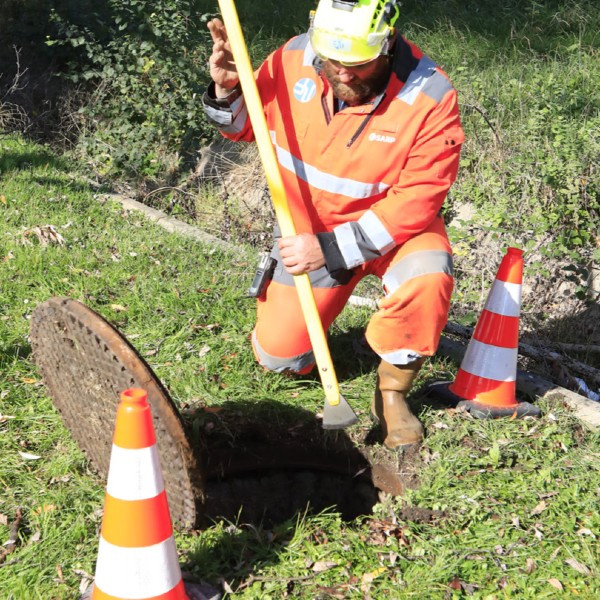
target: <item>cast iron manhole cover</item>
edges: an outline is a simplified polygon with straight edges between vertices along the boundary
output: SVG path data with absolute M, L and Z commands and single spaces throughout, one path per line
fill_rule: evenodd
M 184 528 L 195 527 L 200 519 L 204 496 L 203 478 L 198 462 L 187 439 L 177 410 L 165 389 L 150 368 L 121 334 L 99 315 L 81 303 L 72 299 L 55 297 L 39 305 L 32 314 L 30 332 L 33 355 L 53 402 L 60 412 L 67 428 L 102 477 L 107 477 L 116 413 L 121 391 L 137 386 L 146 390 L 152 411 L 157 442 L 171 515 L 174 523 Z

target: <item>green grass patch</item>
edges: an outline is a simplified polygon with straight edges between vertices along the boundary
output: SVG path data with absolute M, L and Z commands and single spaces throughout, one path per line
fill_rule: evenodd
M 112 322 L 144 356 L 179 406 L 217 405 L 229 402 L 259 407 L 269 400 L 271 424 L 285 417 L 285 407 L 319 411 L 324 397 L 317 378 L 292 379 L 263 371 L 254 362 L 248 339 L 253 325 L 254 304 L 244 296 L 254 270 L 254 250 L 238 246 L 226 253 L 168 233 L 137 214 L 124 212 L 120 204 L 100 201 L 69 164 L 20 139 L 4 138 L 0 143 L 0 365 L 0 542 L 6 542 L 18 507 L 23 515 L 15 549 L 0 564 L 0 588 L 4 599 L 78 598 L 84 573 L 94 574 L 105 482 L 93 474 L 48 397 L 33 362 L 28 337 L 29 318 L 35 306 L 54 295 L 77 298 Z M 419 486 L 398 498 L 382 497 L 372 516 L 345 523 L 334 510 L 317 515 L 305 514 L 269 529 L 221 521 L 195 534 L 176 534 L 184 571 L 244 598 L 450 598 L 468 594 L 475 598 L 552 598 L 561 586 L 564 597 L 596 598 L 600 593 L 598 552 L 600 481 L 600 449 L 598 435 L 586 431 L 561 404 L 544 402 L 541 420 L 476 421 L 452 411 L 422 410 L 428 437 L 420 451 Z M 359 444 L 374 383 L 373 364 L 355 357 L 350 343 L 369 319 L 367 309 L 346 308 L 332 329 L 332 350 L 345 396 L 362 415 L 353 435 Z M 455 367 L 434 358 L 420 380 L 452 376 Z M 407 508 L 439 511 L 436 519 L 424 523 L 407 517 Z M 56 234 L 52 241 L 38 233 L 51 224 Z

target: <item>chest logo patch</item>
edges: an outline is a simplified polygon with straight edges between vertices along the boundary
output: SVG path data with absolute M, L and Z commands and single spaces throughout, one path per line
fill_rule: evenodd
M 316 84 L 312 79 L 308 78 L 302 78 L 294 85 L 293 92 L 295 97 L 298 101 L 302 103 L 306 103 L 313 99 L 316 93 Z
M 371 133 L 369 136 L 369 141 L 372 141 L 386 143 L 390 144 L 396 142 L 396 138 L 392 136 L 378 134 L 376 133 Z

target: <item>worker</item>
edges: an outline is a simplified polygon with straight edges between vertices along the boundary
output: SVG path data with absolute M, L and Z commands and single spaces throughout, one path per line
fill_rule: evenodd
M 308 373 L 315 361 L 292 276 L 308 273 L 325 332 L 342 310 L 360 279 L 373 274 L 382 281 L 383 295 L 366 329 L 364 339 L 381 360 L 370 414 L 381 424 L 385 446 L 392 449 L 421 442 L 424 428 L 407 403 L 407 396 L 424 361 L 436 351 L 443 328 L 447 322 L 453 284 L 452 255 L 441 212 L 448 190 L 456 178 L 460 148 L 464 138 L 459 117 L 457 94 L 445 73 L 395 28 L 399 15 L 399 0 L 321 0 L 311 14 L 308 32 L 293 38 L 270 55 L 254 73 L 297 235 L 282 238 L 276 229 L 272 257 L 276 262 L 272 277 L 257 304 L 257 318 L 251 341 L 258 363 L 275 372 Z M 203 97 L 204 112 L 227 139 L 252 142 L 253 133 L 224 24 L 216 18 L 207 23 L 214 44 L 208 61 L 212 82 Z

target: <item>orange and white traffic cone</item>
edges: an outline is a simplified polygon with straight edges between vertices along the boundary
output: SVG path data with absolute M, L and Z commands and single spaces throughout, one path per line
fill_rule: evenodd
M 516 248 L 508 248 L 499 268 L 496 278 L 489 293 L 485 306 L 466 351 L 454 382 L 448 386 L 448 391 L 457 402 L 457 407 L 465 409 L 476 417 L 491 418 L 506 416 L 539 416 L 540 412 L 539 408 L 527 402 L 518 402 L 515 397 L 517 368 L 519 327 L 523 265 L 523 250 Z
M 182 579 L 159 459 L 151 413 L 145 390 L 133 388 L 123 392 L 118 408 L 109 468 L 94 587 L 91 594 L 92 600 L 141 599 L 164 600 L 189 600 Z

